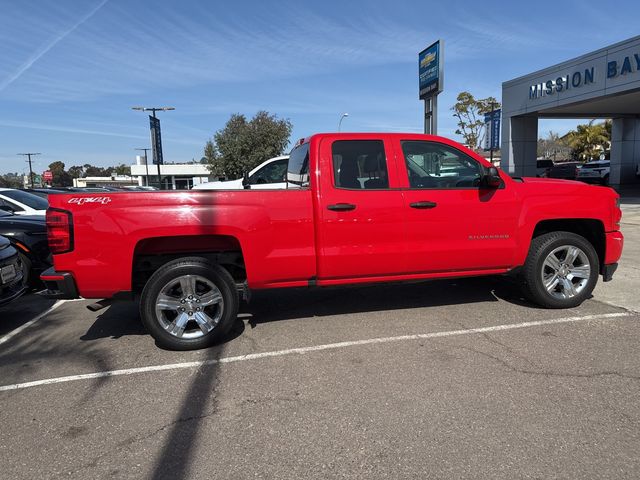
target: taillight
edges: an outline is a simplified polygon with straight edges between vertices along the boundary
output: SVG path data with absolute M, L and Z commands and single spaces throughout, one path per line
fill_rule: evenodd
M 50 250 L 52 254 L 58 254 L 68 252 L 73 249 L 73 230 L 72 217 L 70 212 L 53 208 L 49 208 L 46 213 L 46 219 L 48 242 Z

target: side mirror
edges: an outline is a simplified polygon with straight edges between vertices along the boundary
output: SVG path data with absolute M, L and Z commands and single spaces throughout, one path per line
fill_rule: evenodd
M 249 172 L 247 171 L 245 171 L 243 177 L 242 184 L 244 189 L 250 189 L 251 187 L 249 180 Z
M 490 167 L 485 175 L 483 179 L 483 186 L 490 188 L 499 188 L 503 183 L 503 182 L 496 167 Z

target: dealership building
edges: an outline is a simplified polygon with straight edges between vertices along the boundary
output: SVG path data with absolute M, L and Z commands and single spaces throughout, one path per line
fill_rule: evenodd
M 515 176 L 535 176 L 539 119 L 550 118 L 584 119 L 601 118 L 612 118 L 612 134 L 610 184 L 617 185 L 640 183 L 640 178 L 636 175 L 640 161 L 640 36 L 638 36 L 584 55 L 503 83 L 502 90 L 502 168 Z

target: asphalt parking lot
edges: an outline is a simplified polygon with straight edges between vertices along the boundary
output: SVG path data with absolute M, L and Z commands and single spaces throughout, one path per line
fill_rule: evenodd
M 625 253 L 613 282 L 598 285 L 593 298 L 574 310 L 540 310 L 521 300 L 518 288 L 501 278 L 483 278 L 415 284 L 310 291 L 300 290 L 260 293 L 244 308 L 228 341 L 201 352 L 172 352 L 158 349 L 140 324 L 135 303 L 120 303 L 94 314 L 85 308 L 89 301 L 55 303 L 32 296 L 0 310 L 0 477 L 5 478 L 501 478 L 638 478 L 640 474 L 640 313 L 640 205 L 631 202 L 624 208 Z

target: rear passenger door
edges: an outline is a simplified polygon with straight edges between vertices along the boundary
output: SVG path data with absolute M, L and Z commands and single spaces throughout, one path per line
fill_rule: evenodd
M 358 135 L 357 139 L 344 139 L 340 136 L 323 138 L 319 147 L 320 176 L 319 180 L 320 194 L 318 198 L 319 205 L 318 244 L 319 248 L 318 277 L 323 280 L 363 277 L 381 277 L 402 273 L 405 269 L 406 250 L 402 212 L 403 206 L 403 195 L 398 186 L 398 177 L 392 148 L 377 136 Z

